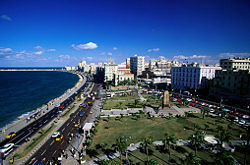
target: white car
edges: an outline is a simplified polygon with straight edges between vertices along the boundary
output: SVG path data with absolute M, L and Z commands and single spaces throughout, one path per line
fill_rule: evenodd
M 55 138 L 59 136 L 60 134 L 60 132 L 55 132 L 52 134 L 52 138 Z
M 210 113 L 214 113 L 216 111 L 214 109 L 210 109 Z
M 247 122 L 245 120 L 241 120 L 238 122 L 240 125 L 243 125 Z
M 210 108 L 214 106 L 212 105 L 207 106 Z
M 193 99 L 187 98 L 187 101 L 191 102 L 192 100 Z
M 6 157 L 13 149 L 14 145 L 14 143 L 8 143 L 4 145 L 0 150 L 1 154 L 3 152 Z
M 250 117 L 248 115 L 244 115 L 242 116 L 244 119 L 248 119 Z

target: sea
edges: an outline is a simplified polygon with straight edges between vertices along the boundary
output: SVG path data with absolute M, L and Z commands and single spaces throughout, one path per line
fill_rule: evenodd
M 53 71 L 0 71 L 0 129 L 7 125 L 15 121 L 20 116 L 28 113 L 34 110 L 47 103 L 51 100 L 62 95 L 66 90 L 75 86 L 79 79 L 77 75 L 65 72 Z

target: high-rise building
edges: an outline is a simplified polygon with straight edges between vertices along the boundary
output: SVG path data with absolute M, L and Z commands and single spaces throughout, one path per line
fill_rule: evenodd
M 172 88 L 177 89 L 185 90 L 192 89 L 199 89 L 207 87 L 207 81 L 213 79 L 215 76 L 215 71 L 221 69 L 220 67 L 210 66 L 201 65 L 195 64 L 191 64 L 193 65 L 183 65 L 180 67 L 172 67 L 171 80 L 171 84 Z
M 237 58 L 221 59 L 220 62 L 220 66 L 223 68 L 221 69 L 232 70 L 249 70 L 250 72 L 250 58 L 245 58 L 237 57 Z
M 140 56 L 134 55 L 136 56 L 130 57 L 130 67 L 131 71 L 135 76 L 139 76 L 143 74 L 142 73 L 145 69 L 145 58 L 144 56 Z

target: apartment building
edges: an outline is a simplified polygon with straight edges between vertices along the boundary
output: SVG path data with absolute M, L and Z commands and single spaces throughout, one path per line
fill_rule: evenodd
M 136 56 L 130 57 L 130 67 L 131 71 L 135 76 L 139 76 L 143 74 L 142 73 L 145 69 L 145 58 L 144 56 L 140 56 L 134 55 Z

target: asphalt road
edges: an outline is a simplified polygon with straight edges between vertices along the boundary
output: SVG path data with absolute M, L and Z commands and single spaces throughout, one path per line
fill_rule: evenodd
M 44 126 L 52 120 L 54 120 L 56 117 L 58 113 L 58 108 L 55 107 L 55 108 L 48 112 L 44 112 L 47 113 L 47 114 L 34 121 L 16 133 L 16 136 L 11 139 L 7 139 L 1 142 L 0 145 L 1 146 L 2 146 L 8 143 L 14 143 L 16 147 L 26 142 L 26 139 L 32 137 L 32 135 L 33 135 L 38 132 L 38 130 Z M 87 83 L 85 83 L 77 92 L 73 94 L 67 99 L 63 102 L 62 101 L 61 106 L 63 103 L 64 107 L 63 109 L 61 109 L 62 111 L 66 109 L 74 100 L 75 96 L 80 96 L 80 92 L 87 86 Z
M 81 125 L 82 125 L 88 116 L 90 112 L 92 106 L 87 105 L 87 107 L 83 108 L 84 107 L 79 107 L 67 121 L 57 130 L 63 134 L 63 139 L 60 141 L 55 141 L 55 139 L 51 137 L 37 152 L 33 154 L 33 156 L 24 164 L 27 165 L 32 165 L 38 162 L 42 162 L 44 164 L 49 164 L 49 161 L 56 160 L 59 156 L 61 154 L 61 150 L 63 149 L 65 150 L 69 144 L 68 140 L 72 132 L 75 136 L 77 132 L 77 128 L 73 127 L 75 122 L 77 123 L 80 119 Z M 95 85 L 93 89 L 93 91 L 98 91 L 99 85 Z M 87 104 L 90 100 L 91 102 L 93 101 L 87 98 L 84 103 Z M 82 111 L 84 114 L 81 118 L 79 114 L 79 113 Z M 97 92 L 96 98 L 98 96 Z

